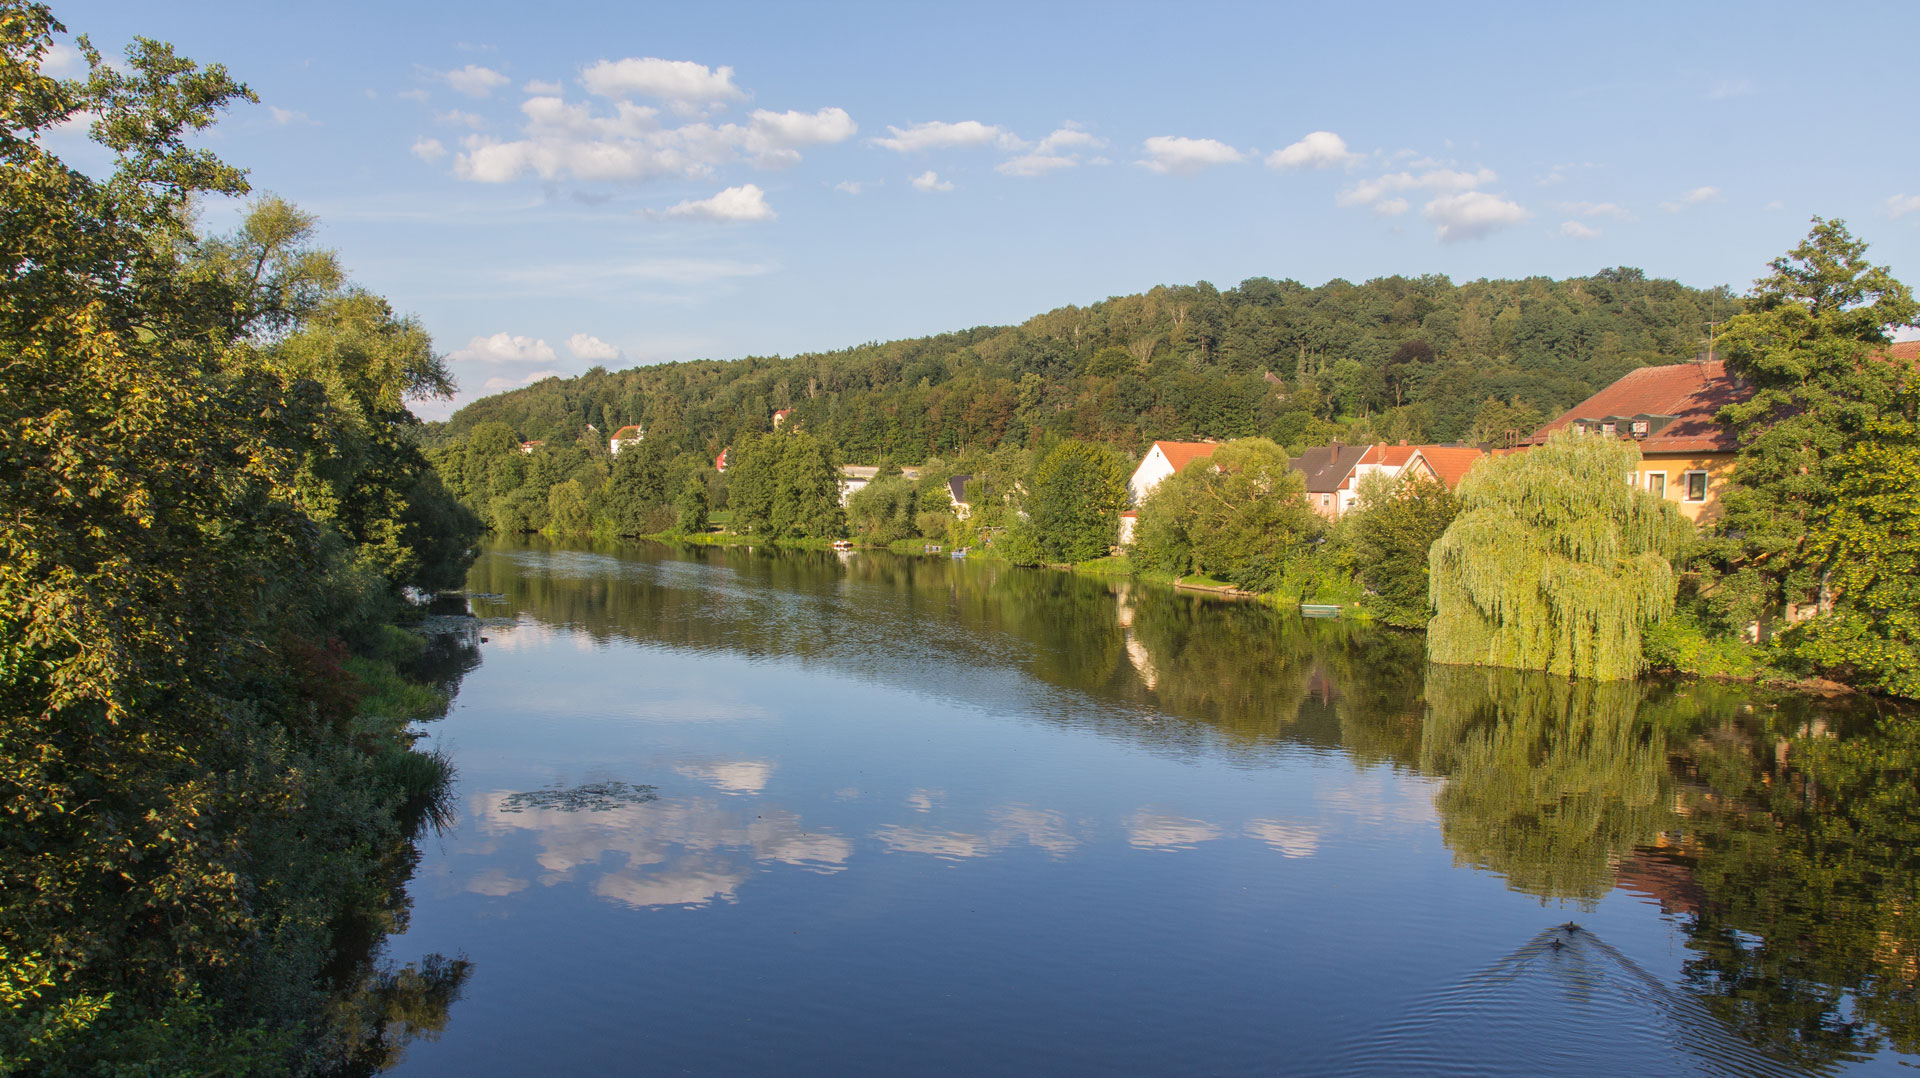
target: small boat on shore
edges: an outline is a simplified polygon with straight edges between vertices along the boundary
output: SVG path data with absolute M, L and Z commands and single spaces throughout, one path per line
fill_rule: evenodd
M 963 559 L 967 557 L 968 553 L 968 548 L 957 548 L 951 552 L 950 557 L 954 559 Z
M 836 551 L 849 551 L 853 549 L 853 543 L 849 540 L 841 539 L 833 541 L 832 548 Z

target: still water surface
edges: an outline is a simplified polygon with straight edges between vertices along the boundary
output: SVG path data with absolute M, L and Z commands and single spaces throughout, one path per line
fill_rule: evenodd
M 485 638 L 448 717 L 428 729 L 461 769 L 458 822 L 427 845 L 411 887 L 411 926 L 389 953 L 466 955 L 470 971 L 440 1037 L 411 1044 L 400 1074 L 1800 1074 L 1907 1070 L 1920 1050 L 1920 996 L 1916 996 L 1920 738 L 1909 715 L 1848 715 L 1730 687 L 1597 685 L 1424 664 L 1418 638 L 1114 582 L 944 559 L 501 542 L 486 549 L 468 583 Z

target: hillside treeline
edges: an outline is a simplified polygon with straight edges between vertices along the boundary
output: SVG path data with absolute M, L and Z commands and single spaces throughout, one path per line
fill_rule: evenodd
M 471 403 L 429 434 L 439 443 L 460 440 L 481 423 L 502 422 L 525 439 L 563 443 L 637 422 L 669 446 L 710 456 L 750 432 L 769 430 L 773 411 L 792 408 L 799 423 L 851 461 L 951 459 L 968 449 L 1037 445 L 1050 436 L 1106 443 L 1135 455 L 1151 440 L 1262 436 L 1294 448 L 1339 435 L 1347 440 L 1484 441 L 1533 426 L 1638 366 L 1686 359 L 1702 348 L 1708 323 L 1737 314 L 1742 303 L 1724 288 L 1700 290 L 1619 267 L 1581 278 L 1480 281 L 1457 285 L 1443 276 L 1381 278 L 1357 285 L 1338 279 L 1317 287 L 1256 277 L 1224 292 L 1204 282 L 1053 310 L 1013 327 L 991 327 L 793 357 L 683 362 L 550 380 Z

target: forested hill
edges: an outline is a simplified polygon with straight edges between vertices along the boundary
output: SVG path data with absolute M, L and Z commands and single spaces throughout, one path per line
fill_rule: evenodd
M 1226 438 L 1260 433 L 1294 446 L 1331 436 L 1428 441 L 1484 440 L 1539 422 L 1637 366 L 1685 360 L 1702 348 L 1708 323 L 1737 314 L 1742 303 L 1723 287 L 1704 291 L 1621 267 L 1581 278 L 1453 282 L 1443 276 L 1329 282 L 1317 287 L 1256 277 L 1224 292 L 1204 282 L 1057 309 L 1012 327 L 990 327 L 792 357 L 683 362 L 554 379 L 471 403 L 430 433 L 436 444 L 458 441 L 478 422 L 503 421 L 526 439 L 573 442 L 592 424 L 603 434 L 633 422 L 679 448 L 712 453 L 744 432 L 769 429 L 772 411 L 785 408 L 849 460 L 913 462 L 1008 444 L 1030 444 L 1047 434 L 1103 441 L 1135 453 L 1152 439 Z

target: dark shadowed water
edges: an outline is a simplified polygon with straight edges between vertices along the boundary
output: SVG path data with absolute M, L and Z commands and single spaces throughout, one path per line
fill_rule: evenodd
M 1453 1074 L 1804 1074 L 1903 1069 L 1920 1049 L 1920 885 L 1920 736 L 1910 715 L 1848 714 L 1727 686 L 1602 685 L 1424 664 L 1419 638 L 1118 583 L 952 560 L 504 542 L 487 548 L 469 579 L 486 640 L 449 717 L 428 729 L 461 769 L 458 822 L 428 846 L 412 888 L 411 928 L 389 952 L 465 954 L 472 970 L 438 1040 L 416 1040 L 399 1069 L 405 1075 L 640 1074 L 946 1075 Z

